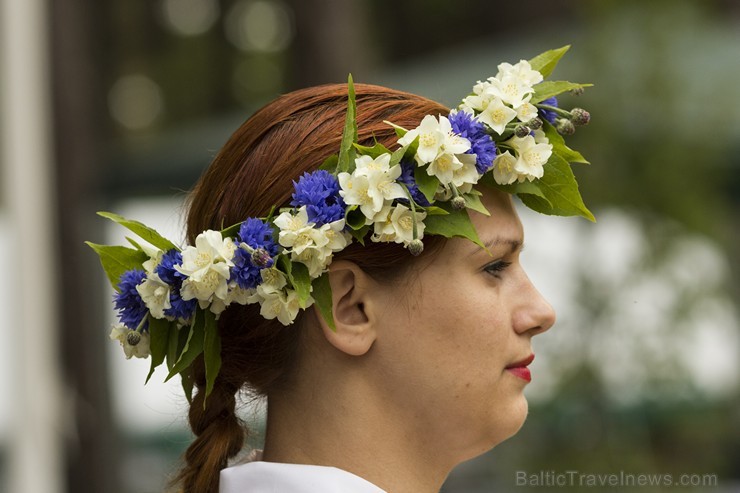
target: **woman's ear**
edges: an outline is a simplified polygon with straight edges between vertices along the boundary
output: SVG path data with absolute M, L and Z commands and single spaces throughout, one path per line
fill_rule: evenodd
M 315 310 L 324 334 L 329 343 L 341 351 L 349 355 L 358 356 L 365 354 L 375 341 L 376 333 L 373 323 L 374 318 L 368 311 L 373 302 L 368 303 L 373 281 L 365 272 L 352 262 L 339 260 L 331 264 L 329 271 L 329 277 L 332 293 L 332 308 L 336 330 L 332 329 L 323 318 L 316 307 Z

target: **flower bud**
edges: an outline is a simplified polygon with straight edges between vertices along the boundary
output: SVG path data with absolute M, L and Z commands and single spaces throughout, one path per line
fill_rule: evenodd
M 457 210 L 461 210 L 465 208 L 466 207 L 466 203 L 464 198 L 460 196 L 456 196 L 450 201 L 453 208 L 453 209 Z
M 516 137 L 523 138 L 527 136 L 531 132 L 530 128 L 526 125 L 525 125 L 520 124 L 515 127 L 514 132 L 516 136 Z
M 413 256 L 417 256 L 421 254 L 423 252 L 424 246 L 422 241 L 418 239 L 413 239 L 412 241 L 408 243 L 407 247 L 409 251 Z
M 573 89 L 570 92 L 571 94 L 575 96 L 579 96 L 583 94 L 584 92 L 584 88 L 580 87 Z
M 258 267 L 265 268 L 270 268 L 273 264 L 273 260 L 267 251 L 263 248 L 256 248 L 251 254 L 251 260 L 254 265 Z
M 526 123 L 526 126 L 530 128 L 531 130 L 535 130 L 540 129 L 543 125 L 543 121 L 539 117 L 535 117 Z
M 571 122 L 575 125 L 587 125 L 590 121 L 590 113 L 582 108 L 573 108 L 571 111 Z
M 575 132 L 575 126 L 571 121 L 567 119 L 561 118 L 556 121 L 556 128 L 558 132 L 562 135 L 573 135 Z
M 141 337 L 141 336 L 139 332 L 135 331 L 130 331 L 126 336 L 126 342 L 131 346 L 135 346 L 140 343 Z

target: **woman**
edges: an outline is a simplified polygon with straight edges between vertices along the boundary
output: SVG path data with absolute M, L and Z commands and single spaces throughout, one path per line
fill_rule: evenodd
M 520 193 L 528 206 L 553 214 L 590 216 L 585 206 L 557 201 L 577 188 L 574 180 L 552 196 L 548 173 L 555 155 L 574 162 L 583 157 L 563 145 L 554 128 L 566 134 L 573 123 L 587 123 L 587 112 L 556 109 L 554 98 L 532 105 L 542 75 L 523 61 L 516 65 L 502 64 L 497 76 L 479 84 L 457 113 L 426 98 L 377 86 L 330 85 L 301 90 L 282 96 L 258 111 L 227 142 L 192 192 L 187 223 L 189 246 L 173 261 L 167 241 L 153 237 L 161 252 L 144 255 L 138 243 L 135 254 L 151 263 L 121 276 L 116 301 L 124 325 L 113 332 L 129 356 L 148 356 L 150 341 L 153 367 L 163 362 L 167 338 L 179 345 L 179 356 L 167 357 L 171 376 L 180 372 L 185 386 L 196 386 L 188 418 L 196 438 L 185 454 L 186 463 L 176 481 L 183 492 L 437 492 L 454 465 L 483 453 L 517 432 L 528 413 L 523 390 L 530 379 L 531 339 L 554 325 L 555 313 L 530 282 L 518 260 L 525 236 L 509 193 Z M 239 391 L 267 397 L 268 416 L 264 450 L 246 464 L 226 466 L 243 448 L 246 431 L 234 412 Z M 280 298 L 266 288 L 276 268 L 281 281 L 295 286 Z M 192 351 L 198 329 L 182 330 L 181 325 L 199 326 L 198 317 L 205 317 L 203 347 Z M 532 59 L 532 66 L 550 71 L 540 57 L 558 60 L 564 48 Z M 526 82 L 518 95 L 497 90 L 513 80 Z M 243 221 L 233 241 L 214 232 Z M 313 287 L 301 299 L 299 271 Z M 313 235 L 319 229 L 327 233 L 321 248 Z M 274 216 L 273 205 L 294 206 Z M 178 324 L 177 329 L 161 332 L 162 324 Z M 104 247 L 95 246 L 106 266 Z M 530 198 L 535 186 L 542 200 Z M 118 221 L 141 234 L 131 222 Z M 340 149 L 338 159 L 325 161 Z M 219 295 L 217 281 L 227 288 Z

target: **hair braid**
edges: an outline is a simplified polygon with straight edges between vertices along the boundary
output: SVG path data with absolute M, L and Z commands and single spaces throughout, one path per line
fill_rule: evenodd
M 191 403 L 188 418 L 190 426 L 196 437 L 184 454 L 185 465 L 173 483 L 180 484 L 182 493 L 217 493 L 219 488 L 219 471 L 227 466 L 228 459 L 239 453 L 246 438 L 247 429 L 236 415 L 236 393 L 241 386 L 229 383 L 219 376 L 214 383 L 214 387 L 204 408 L 205 388 L 206 384 L 204 366 L 201 359 L 193 368 L 194 385 L 197 390 Z

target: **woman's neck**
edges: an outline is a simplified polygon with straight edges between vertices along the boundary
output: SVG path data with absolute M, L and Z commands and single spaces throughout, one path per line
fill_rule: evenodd
M 392 409 L 361 377 L 356 378 L 345 373 L 341 379 L 335 379 L 328 387 L 326 382 L 271 396 L 268 400 L 268 419 L 265 447 L 263 459 L 272 462 L 311 464 L 337 467 L 361 477 L 390 493 L 437 493 L 455 462 L 444 454 L 444 448 L 429 444 L 429 436 L 419 436 L 401 410 Z

